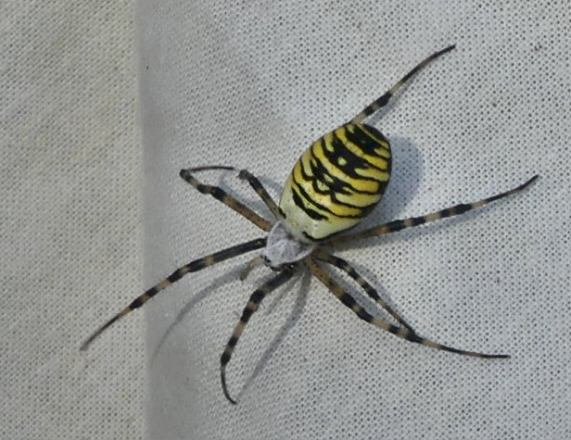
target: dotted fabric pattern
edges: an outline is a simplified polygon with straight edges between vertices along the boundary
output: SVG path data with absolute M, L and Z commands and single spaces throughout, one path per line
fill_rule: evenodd
M 0 249 L 0 276 L 2 288 L 0 299 L 0 438 L 8 440 L 89 439 L 142 439 L 144 427 L 144 335 L 141 318 L 135 316 L 107 334 L 86 353 L 78 352 L 83 339 L 142 288 L 142 218 L 142 152 L 137 129 L 134 3 L 127 1 L 76 2 L 68 0 L 0 1 Z
M 139 15 L 141 35 L 141 86 L 144 129 L 147 232 L 145 282 L 148 287 L 190 260 L 263 234 L 212 197 L 202 196 L 177 176 L 182 167 L 217 164 L 245 167 L 260 177 L 275 198 L 297 158 L 311 141 L 349 119 L 429 54 L 455 42 L 458 47 L 423 71 L 373 124 L 391 140 L 394 153 L 394 174 L 385 199 L 366 224 L 426 213 L 461 202 L 474 201 L 517 186 L 535 174 L 542 176 L 527 192 L 463 217 L 360 243 L 339 253 L 357 267 L 423 336 L 463 349 L 511 354 L 510 360 L 481 360 L 441 352 L 402 341 L 360 321 L 316 281 L 302 277 L 269 296 L 247 326 L 227 370 L 229 388 L 240 404 L 231 407 L 222 394 L 219 375 L 219 357 L 253 289 L 270 275 L 268 269 L 258 269 L 242 284 L 237 276 L 250 257 L 245 256 L 188 276 L 146 306 L 149 385 L 147 415 L 148 439 L 562 439 L 571 436 L 571 301 L 569 286 L 571 268 L 569 183 L 571 151 L 571 12 L 566 1 L 465 1 L 414 2 L 410 1 L 306 2 L 142 0 Z M 265 215 L 270 215 L 250 188 L 230 173 L 210 172 L 200 177 L 208 183 L 217 183 Z M 363 302 L 363 295 L 353 286 L 356 297 Z

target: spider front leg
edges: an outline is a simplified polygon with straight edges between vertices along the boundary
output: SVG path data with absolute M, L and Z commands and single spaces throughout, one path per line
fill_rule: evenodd
M 459 349 L 447 346 L 420 336 L 406 328 L 394 325 L 382 319 L 373 316 L 357 303 L 352 296 L 348 293 L 314 260 L 311 257 L 306 260 L 311 273 L 323 283 L 342 303 L 353 311 L 358 317 L 366 322 L 376 326 L 405 340 L 452 353 L 481 358 L 509 358 L 509 355 L 497 354 L 487 354 Z
M 372 299 L 382 307 L 400 324 L 411 332 L 415 333 L 414 329 L 387 303 L 380 297 L 376 289 L 367 282 L 346 260 L 324 252 L 319 252 L 316 257 L 317 259 L 326 262 L 343 271 L 346 273 L 362 287 L 370 298 Z
M 257 177 L 252 174 L 248 171 L 244 169 L 241 169 L 239 174 L 239 178 L 247 181 L 260 197 L 262 200 L 270 210 L 276 219 L 278 219 L 282 217 L 280 213 L 278 205 L 274 201 L 264 187 Z
M 209 170 L 224 170 L 239 171 L 238 177 L 243 180 L 246 180 L 249 184 L 259 196 L 264 203 L 277 219 L 282 218 L 279 212 L 279 208 L 257 177 L 252 174 L 247 170 L 243 169 L 239 170 L 234 167 L 228 166 L 215 165 L 213 166 L 205 166 L 192 168 L 185 170 L 188 172 L 197 172 Z
M 227 388 L 225 370 L 227 365 L 230 361 L 234 349 L 248 322 L 255 311 L 257 311 L 260 304 L 266 295 L 285 283 L 293 276 L 294 271 L 288 268 L 283 270 L 276 276 L 265 283 L 253 292 L 242 314 L 239 322 L 235 327 L 232 335 L 228 341 L 220 360 L 221 372 L 221 380 L 224 396 L 233 404 L 238 403 L 230 395 Z
M 271 223 L 243 204 L 225 192 L 221 187 L 203 184 L 195 178 L 192 174 L 194 172 L 211 169 L 226 169 L 231 170 L 235 169 L 231 167 L 216 166 L 212 167 L 199 167 L 180 170 L 180 177 L 189 183 L 200 192 L 204 194 L 209 194 L 229 207 L 253 223 L 261 229 L 267 232 L 271 227 Z
M 266 238 L 260 238 L 231 247 L 193 261 L 179 268 L 166 278 L 156 285 L 146 291 L 134 300 L 126 307 L 94 332 L 82 345 L 80 350 L 84 351 L 99 335 L 118 320 L 132 311 L 140 307 L 158 293 L 179 280 L 188 273 L 196 272 L 213 265 L 226 260 L 246 253 L 264 247 L 266 243 Z
M 255 268 L 264 264 L 264 260 L 263 260 L 262 256 L 258 255 L 248 262 L 247 264 L 241 272 L 239 276 L 240 281 L 244 281 Z
M 476 202 L 465 204 L 460 204 L 418 217 L 413 217 L 406 219 L 393 221 L 367 229 L 363 231 L 347 235 L 336 237 L 329 242 L 335 244 L 362 239 L 369 237 L 385 235 L 408 228 L 414 227 L 438 220 L 463 214 L 472 210 L 483 207 L 494 201 L 504 198 L 524 190 L 540 176 L 536 175 L 524 183 L 513 189 Z

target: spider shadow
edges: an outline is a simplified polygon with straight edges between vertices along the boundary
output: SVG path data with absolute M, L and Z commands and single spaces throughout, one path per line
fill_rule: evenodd
M 250 377 L 246 382 L 240 394 L 241 395 L 246 389 L 264 369 L 267 364 L 289 331 L 297 322 L 306 303 L 309 290 L 309 284 L 310 280 L 309 273 L 306 271 L 302 273 L 302 280 L 294 306 L 286 321 L 263 354 Z M 172 333 L 194 307 L 207 297 L 212 291 L 237 280 L 245 265 L 238 265 L 229 271 L 216 278 L 207 286 L 196 293 L 177 314 L 175 318 L 169 325 L 162 335 L 151 354 L 150 359 L 151 364 L 155 361 L 162 348 Z M 301 277 L 295 276 L 285 286 L 269 305 L 265 315 L 271 314 L 277 305 Z M 256 286 L 260 285 L 268 279 L 274 276 L 273 272 L 260 274 L 253 282 Z
M 296 324 L 299 320 L 306 304 L 310 286 L 311 276 L 307 270 L 302 270 L 301 277 L 296 276 L 292 282 L 288 283 L 286 288 L 283 288 L 278 298 L 277 297 L 269 308 L 267 314 L 271 313 L 270 308 L 273 310 L 276 303 L 280 301 L 286 293 L 290 291 L 292 286 L 299 278 L 301 281 L 297 296 L 293 307 L 285 322 L 281 327 L 260 358 L 256 365 L 253 372 L 245 382 L 237 396 L 238 402 L 250 386 L 263 371 L 270 360 L 288 333 Z

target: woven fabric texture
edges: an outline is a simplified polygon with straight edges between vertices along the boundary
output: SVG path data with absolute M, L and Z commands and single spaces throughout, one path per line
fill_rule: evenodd
M 58 0 L 0 1 L 0 240 L 0 278 L 3 289 L 0 298 L 0 438 L 8 440 L 87 439 L 139 439 L 143 437 L 144 343 L 141 318 L 135 317 L 116 328 L 84 354 L 77 350 L 85 337 L 142 288 L 141 275 L 142 256 L 141 187 L 142 152 L 137 129 L 134 2 L 109 0 L 86 2 Z
M 212 198 L 201 195 L 178 177 L 180 168 L 213 163 L 247 168 L 259 176 L 275 198 L 298 156 L 314 139 L 349 119 L 430 53 L 456 42 L 458 48 L 424 70 L 381 116 L 371 121 L 391 139 L 394 152 L 394 176 L 384 200 L 367 224 L 425 213 L 463 201 L 472 201 L 515 187 L 537 173 L 542 177 L 527 192 L 465 217 L 360 243 L 340 254 L 354 263 L 422 335 L 459 348 L 512 355 L 510 360 L 485 361 L 449 354 L 405 342 L 360 321 L 319 284 L 302 277 L 269 296 L 245 330 L 227 371 L 229 387 L 240 403 L 232 407 L 221 394 L 219 358 L 251 291 L 270 274 L 261 268 L 242 284 L 237 277 L 248 258 L 243 257 L 186 277 L 146 306 L 149 380 L 148 419 L 149 439 L 562 439 L 571 436 L 571 347 L 569 278 L 571 259 L 570 235 L 571 43 L 571 12 L 566 1 L 440 1 L 436 2 L 382 1 L 199 2 L 142 0 L 140 10 L 142 49 L 141 82 L 144 129 L 147 233 L 145 283 L 150 286 L 175 268 L 199 256 L 262 235 L 259 230 Z M 270 215 L 250 188 L 230 173 L 203 174 L 204 181 L 219 184 L 264 215 Z

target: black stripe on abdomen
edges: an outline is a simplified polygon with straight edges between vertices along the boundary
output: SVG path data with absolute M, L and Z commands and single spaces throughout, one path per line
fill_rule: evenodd
M 311 218 L 315 220 L 327 220 L 327 217 L 312 209 L 306 206 L 297 191 L 294 187 L 294 183 L 292 181 L 291 193 L 292 191 L 292 198 L 296 206 L 301 209 Z

